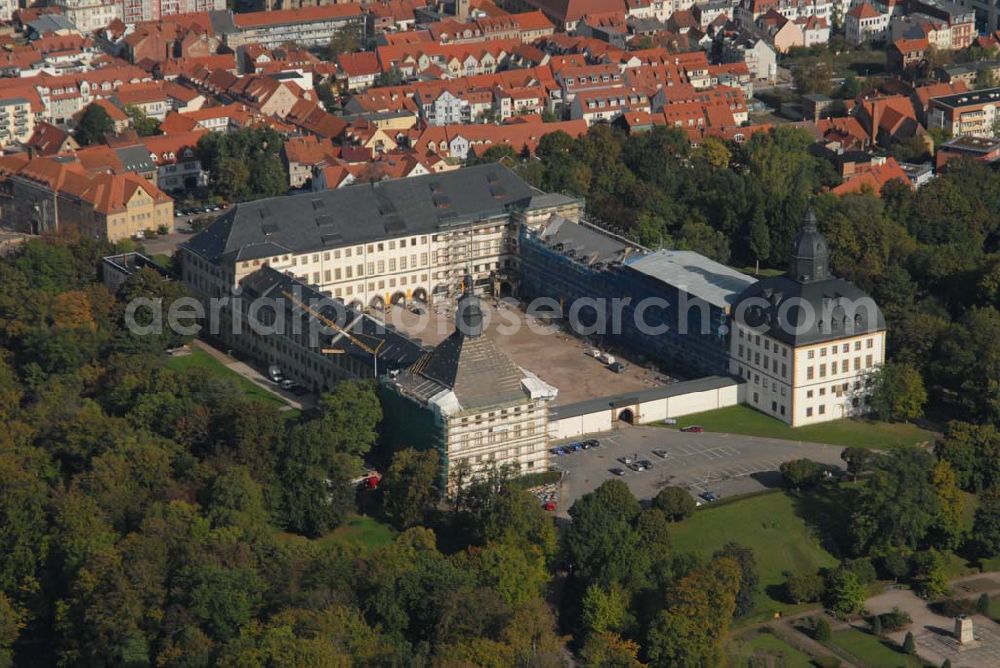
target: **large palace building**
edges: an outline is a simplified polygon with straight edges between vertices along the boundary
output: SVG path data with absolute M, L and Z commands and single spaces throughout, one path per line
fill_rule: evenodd
M 828 245 L 817 229 L 815 215 L 810 211 L 799 234 L 793 240 L 788 271 L 783 275 L 759 280 L 739 295 L 733 310 L 733 330 L 730 337 L 730 373 L 746 379 L 746 404 L 795 426 L 806 425 L 865 413 L 872 372 L 885 361 L 885 321 L 879 308 L 869 296 L 851 283 L 830 275 Z
M 183 281 L 201 299 L 242 297 L 230 306 L 206 309 L 218 315 L 225 344 L 283 372 L 309 389 L 325 390 L 342 377 L 380 377 L 396 412 L 407 416 L 411 437 L 426 435 L 442 453 L 444 463 L 461 459 L 473 468 L 513 461 L 528 469 L 544 466 L 551 413 L 547 407 L 553 390 L 511 362 L 470 322 L 430 352 L 401 333 L 379 327 L 379 311 L 389 305 L 457 296 L 474 313 L 480 293 L 547 298 L 572 320 L 573 307 L 594 300 L 622 304 L 620 329 L 592 337 L 603 347 L 625 350 L 639 363 L 654 362 L 679 379 L 719 378 L 738 389 L 731 401 L 740 401 L 795 427 L 865 413 L 873 372 L 885 361 L 885 319 L 875 302 L 859 288 L 830 274 L 828 249 L 811 212 L 794 241 L 786 274 L 758 280 L 690 251 L 651 251 L 582 221 L 583 201 L 562 195 L 542 193 L 501 165 L 481 165 L 451 172 L 239 204 L 180 248 Z M 288 322 L 337 316 L 336 334 L 316 344 L 291 330 L 268 339 L 246 326 L 254 301 L 295 293 L 306 303 L 327 300 L 323 313 L 303 312 L 298 302 L 276 306 Z M 662 408 L 615 408 L 613 420 L 648 420 Z M 594 308 L 575 308 L 582 324 L 602 319 Z M 599 401 L 578 411 L 610 411 Z M 343 351 L 331 359 L 324 348 Z
M 244 277 L 265 266 L 291 274 L 329 296 L 357 308 L 381 308 L 390 303 L 432 300 L 435 295 L 456 294 L 467 270 L 472 274 L 477 289 L 511 290 L 504 277 L 518 271 L 517 231 L 520 223 L 545 219 L 553 212 L 579 216 L 582 203 L 568 197 L 541 194 L 510 171 L 498 165 L 484 165 L 446 173 L 242 203 L 236 206 L 181 248 L 184 281 L 200 296 L 217 297 L 229 295 Z

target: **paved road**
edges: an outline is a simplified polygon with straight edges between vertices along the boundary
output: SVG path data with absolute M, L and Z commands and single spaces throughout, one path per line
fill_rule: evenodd
M 180 243 L 191 238 L 193 234 L 187 226 L 178 222 L 178 226 L 177 231 L 168 234 L 142 240 L 141 242 L 148 256 L 153 256 L 159 254 L 167 255 L 169 256 L 173 254 Z
M 839 468 L 844 463 L 839 459 L 843 447 L 810 443 L 718 433 L 687 433 L 659 427 L 623 427 L 616 431 L 599 437 L 601 447 L 553 458 L 551 463 L 568 472 L 561 490 L 560 512 L 564 514 L 576 499 L 600 485 L 605 480 L 618 477 L 609 471 L 613 468 L 626 468 L 616 459 L 628 455 L 652 461 L 653 469 L 641 472 L 628 471 L 622 478 L 640 500 L 651 499 L 664 485 L 684 486 L 695 496 L 706 491 L 713 491 L 721 497 L 748 493 L 777 485 L 780 481 L 779 467 L 782 462 L 800 458 L 807 458 Z M 667 452 L 665 459 L 653 454 L 652 450 L 663 450 Z
M 256 385 L 286 402 L 287 406 L 280 409 L 281 411 L 292 409 L 304 410 L 313 406 L 315 402 L 314 396 L 310 394 L 299 396 L 284 390 L 271 381 L 262 373 L 248 364 L 238 360 L 200 339 L 192 340 L 192 345 L 207 352 L 218 360 L 231 370 L 252 382 Z

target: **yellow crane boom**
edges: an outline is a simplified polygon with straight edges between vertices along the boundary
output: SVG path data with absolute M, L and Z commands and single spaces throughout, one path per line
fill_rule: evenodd
M 353 343 L 363 350 L 374 356 L 375 360 L 375 371 L 377 377 L 377 362 L 378 352 L 385 343 L 385 339 L 380 340 L 377 346 L 373 348 L 339 325 L 335 322 L 307 304 L 290 292 L 286 291 L 282 291 L 282 295 L 286 297 L 294 304 L 317 319 L 332 330 L 346 337 Z M 324 349 L 320 352 L 334 354 L 344 352 L 336 349 Z

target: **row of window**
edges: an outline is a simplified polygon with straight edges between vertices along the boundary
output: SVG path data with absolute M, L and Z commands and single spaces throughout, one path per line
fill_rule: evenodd
M 767 337 L 763 337 L 759 334 L 751 334 L 742 328 L 738 328 L 738 339 L 745 339 L 750 343 L 758 347 L 762 345 L 765 351 L 773 351 L 776 355 L 780 354 L 782 358 L 788 358 L 788 348 L 772 340 Z
M 821 358 L 828 354 L 833 355 L 838 354 L 838 348 L 840 352 L 845 354 L 850 352 L 851 344 L 846 342 L 839 345 L 835 344 L 829 347 L 822 347 L 818 349 L 818 353 Z M 865 347 L 871 350 L 874 346 L 874 338 L 868 338 L 865 342 Z M 861 351 L 861 339 L 854 341 L 853 347 L 854 351 Z M 807 351 L 807 359 L 814 359 L 816 355 L 817 349 Z
M 838 373 L 849 373 L 851 364 L 849 359 L 844 359 L 840 361 L 839 370 L 837 361 L 833 361 L 829 363 L 829 372 L 832 376 Z M 811 380 L 815 377 L 817 367 L 811 365 L 806 367 L 806 376 L 807 380 Z M 828 367 L 827 363 L 820 363 L 818 366 L 818 374 L 820 378 L 826 377 Z M 864 362 L 864 368 L 868 369 L 872 368 L 874 360 L 872 354 L 866 354 Z M 862 367 L 860 355 L 853 358 L 853 371 L 860 371 Z
M 536 429 L 534 423 L 528 423 L 524 428 L 519 424 L 508 430 L 483 432 L 479 432 L 469 435 L 463 435 L 456 449 L 481 448 L 484 444 L 489 445 L 511 440 L 517 440 L 525 436 L 534 436 Z M 526 446 L 521 448 L 522 454 L 526 454 L 531 449 Z

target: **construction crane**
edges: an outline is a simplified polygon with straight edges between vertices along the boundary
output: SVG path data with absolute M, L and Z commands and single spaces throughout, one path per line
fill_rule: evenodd
M 374 377 L 378 379 L 378 355 L 381 348 L 385 343 L 386 339 L 381 339 L 377 346 L 373 348 L 317 310 L 308 305 L 289 291 L 282 291 L 283 296 L 289 299 L 292 303 L 311 315 L 335 332 L 345 337 L 361 349 L 373 355 L 374 369 Z M 320 350 L 324 354 L 343 354 L 345 350 L 336 348 L 324 348 Z

